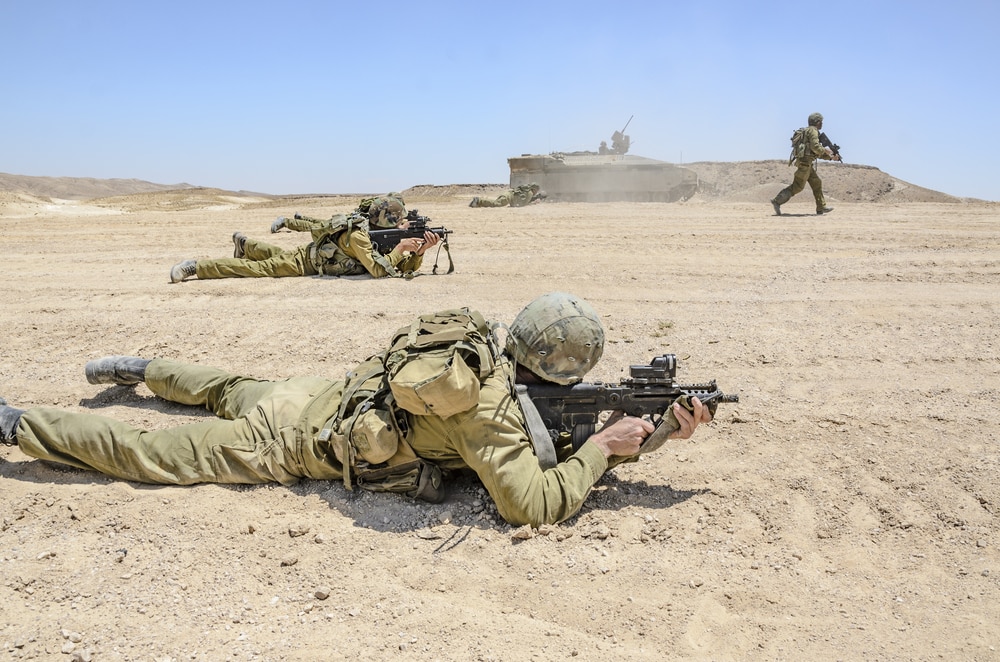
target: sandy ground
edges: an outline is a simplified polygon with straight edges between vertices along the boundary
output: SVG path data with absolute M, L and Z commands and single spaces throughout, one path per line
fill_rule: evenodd
M 474 478 L 459 478 L 444 504 L 428 505 L 312 481 L 289 487 L 159 487 L 122 482 L 33 460 L 13 447 L 0 447 L 0 658 L 71 660 L 803 660 L 1000 660 L 1000 459 L 1000 380 L 997 207 L 989 204 L 836 202 L 834 215 L 815 218 L 805 192 L 775 218 L 767 203 L 695 200 L 674 204 L 542 204 L 523 209 L 468 209 L 466 195 L 406 201 L 453 231 L 454 275 L 421 275 L 412 281 L 305 278 L 168 282 L 169 266 L 184 258 L 230 256 L 235 229 L 290 247 L 306 241 L 295 233 L 267 234 L 273 217 L 298 211 L 318 217 L 351 208 L 356 198 L 267 199 L 193 192 L 70 202 L 7 196 L 1 206 L 0 394 L 19 407 L 50 406 L 103 414 L 153 429 L 201 419 L 208 413 L 156 400 L 146 388 L 90 386 L 82 375 L 85 361 L 107 354 L 173 357 L 263 377 L 317 374 L 339 377 L 418 313 L 466 304 L 507 322 L 535 295 L 559 289 L 586 297 L 604 317 L 609 345 L 592 378 L 614 382 L 658 353 L 676 353 L 684 381 L 715 380 L 741 397 L 694 437 L 605 475 L 578 516 L 558 526 L 528 532 L 505 525 Z

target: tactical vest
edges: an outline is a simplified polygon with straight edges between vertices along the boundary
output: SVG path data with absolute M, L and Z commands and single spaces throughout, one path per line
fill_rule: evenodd
M 510 206 L 514 207 L 527 206 L 531 201 L 534 194 L 529 185 L 520 185 L 512 192 L 511 197 Z
M 330 276 L 362 275 L 368 272 L 363 264 L 343 251 L 337 242 L 341 235 L 360 229 L 369 230 L 369 220 L 356 212 L 349 215 L 337 214 L 319 228 L 312 230 L 313 241 L 308 250 L 308 259 L 318 274 Z M 394 267 L 385 256 L 373 251 L 371 255 L 373 260 L 385 270 L 390 277 L 403 277 L 408 276 Z
M 330 444 L 343 467 L 343 482 L 349 490 L 355 485 L 367 490 L 396 492 L 437 504 L 444 498 L 443 476 L 439 467 L 417 456 L 407 440 L 410 433 L 407 415 L 448 417 L 478 406 L 480 385 L 492 372 L 501 353 L 483 315 L 467 308 L 457 308 L 421 316 L 395 333 L 388 351 L 370 357 L 348 374 L 339 410 L 324 426 L 319 439 Z

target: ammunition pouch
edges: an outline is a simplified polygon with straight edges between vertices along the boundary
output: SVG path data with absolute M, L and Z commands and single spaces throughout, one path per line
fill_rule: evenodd
M 367 272 L 364 266 L 354 258 L 341 251 L 334 241 L 330 241 L 318 247 L 315 243 L 310 245 L 307 254 L 309 262 L 318 274 L 329 276 L 359 275 Z
M 398 493 L 412 498 L 431 503 L 440 503 L 446 496 L 442 470 L 435 465 L 418 458 L 406 463 L 362 470 L 357 473 L 356 480 L 358 486 L 369 491 Z
M 443 475 L 440 468 L 416 455 L 406 440 L 407 427 L 405 413 L 399 409 L 388 387 L 382 355 L 374 355 L 348 374 L 338 412 L 326 422 L 319 436 L 320 440 L 329 444 L 342 467 L 344 485 L 349 491 L 356 485 L 368 491 L 398 493 L 426 501 L 437 503 L 444 499 Z

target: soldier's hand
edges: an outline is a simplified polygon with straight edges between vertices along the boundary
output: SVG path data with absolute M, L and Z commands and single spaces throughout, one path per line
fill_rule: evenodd
M 655 428 L 654 424 L 642 418 L 627 416 L 620 412 L 615 412 L 602 427 L 600 431 L 591 436 L 589 440 L 596 444 L 605 456 L 609 457 L 613 455 L 630 457 L 637 454 L 642 443 Z
M 396 248 L 400 253 L 413 252 L 417 252 L 420 248 L 424 240 L 414 237 L 407 237 L 402 239 L 401 239 Z
M 440 242 L 440 237 L 436 233 L 429 231 L 425 231 L 422 245 L 417 249 L 416 254 L 418 255 L 422 255 L 429 249 L 436 245 Z
M 691 402 L 693 406 L 693 412 L 690 412 L 678 403 L 673 403 L 673 412 L 677 420 L 680 425 L 679 429 L 672 432 L 668 435 L 668 439 L 686 439 L 691 437 L 699 424 L 711 422 L 712 416 L 708 407 L 704 406 L 697 397 L 692 397 Z

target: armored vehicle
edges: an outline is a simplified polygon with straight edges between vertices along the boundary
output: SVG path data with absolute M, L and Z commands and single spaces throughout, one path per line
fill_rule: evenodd
M 555 152 L 545 155 L 524 154 L 518 157 L 508 158 L 511 187 L 537 182 L 550 199 L 565 201 L 600 202 L 618 201 L 671 202 L 687 199 L 695 193 L 699 182 L 696 173 L 683 167 L 645 157 L 616 153 L 601 149 L 610 153 L 588 152 Z

